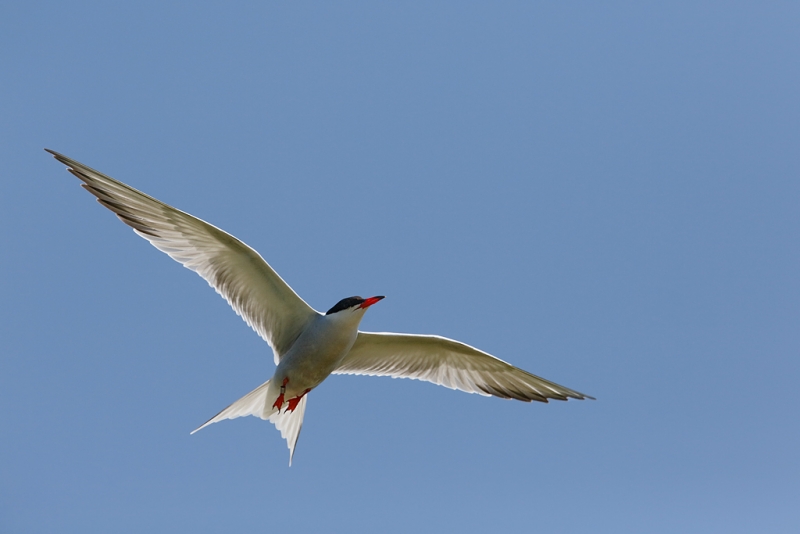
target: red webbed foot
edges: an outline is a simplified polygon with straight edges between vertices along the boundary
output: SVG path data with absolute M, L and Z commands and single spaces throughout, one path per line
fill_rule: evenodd
M 288 377 L 283 379 L 281 388 L 280 389 L 280 393 L 272 407 L 280 410 L 284 402 L 284 397 L 286 385 L 289 381 Z M 291 399 L 290 404 L 291 406 Z
M 287 410 L 291 412 L 293 412 L 296 408 L 300 401 L 310 390 L 311 389 L 306 389 L 303 394 L 288 401 L 288 406 Z

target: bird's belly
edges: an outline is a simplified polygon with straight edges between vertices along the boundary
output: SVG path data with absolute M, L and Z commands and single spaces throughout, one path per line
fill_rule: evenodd
M 302 394 L 305 390 L 314 388 L 327 378 L 335 368 L 338 358 L 319 358 L 311 356 L 310 357 L 298 358 L 294 365 L 287 369 L 287 375 L 290 379 L 286 391 L 289 396 Z
M 292 349 L 281 361 L 275 373 L 276 383 L 281 384 L 287 378 L 285 393 L 287 399 L 302 395 L 306 391 L 316 387 L 330 375 L 352 346 L 354 340 L 345 339 L 343 340 L 327 340 L 324 344 L 308 343 L 302 343 Z

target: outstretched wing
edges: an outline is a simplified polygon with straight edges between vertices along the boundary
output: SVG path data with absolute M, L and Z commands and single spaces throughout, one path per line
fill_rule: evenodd
M 113 212 L 139 235 L 180 263 L 202 276 L 232 307 L 274 350 L 276 363 L 317 313 L 292 290 L 256 251 L 226 232 L 189 214 L 161 202 L 139 191 L 60 154 L 47 149 L 58 161 L 68 166 L 68 170 L 83 182 L 82 187 L 97 197 L 98 201 Z
M 519 369 L 489 354 L 461 342 L 438 336 L 389 333 L 359 332 L 356 342 L 349 353 L 335 370 L 333 374 L 344 374 L 386 376 L 421 380 L 466 392 L 517 400 L 546 402 L 550 399 L 564 400 L 593 398 Z

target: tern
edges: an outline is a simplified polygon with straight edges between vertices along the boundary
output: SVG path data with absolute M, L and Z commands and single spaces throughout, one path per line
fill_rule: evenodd
M 358 327 L 367 309 L 382 300 L 383 296 L 344 298 L 323 314 L 310 307 L 270 266 L 255 250 L 228 233 L 202 220 L 159 201 L 125 184 L 52 150 L 45 149 L 82 181 L 82 186 L 137 234 L 181 264 L 203 277 L 272 348 L 276 370 L 271 378 L 211 418 L 192 433 L 218 421 L 252 415 L 273 423 L 287 442 L 291 464 L 303 420 L 309 393 L 332 374 L 366 375 L 416 379 L 470 393 L 528 402 L 594 398 L 522 370 L 467 344 L 440 336 L 360 331 Z

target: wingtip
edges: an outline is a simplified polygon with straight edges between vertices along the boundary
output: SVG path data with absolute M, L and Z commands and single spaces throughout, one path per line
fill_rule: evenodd
M 58 161 L 64 164 L 69 166 L 70 165 L 69 158 L 53 150 L 48 148 L 44 148 L 45 151 L 50 154 Z

